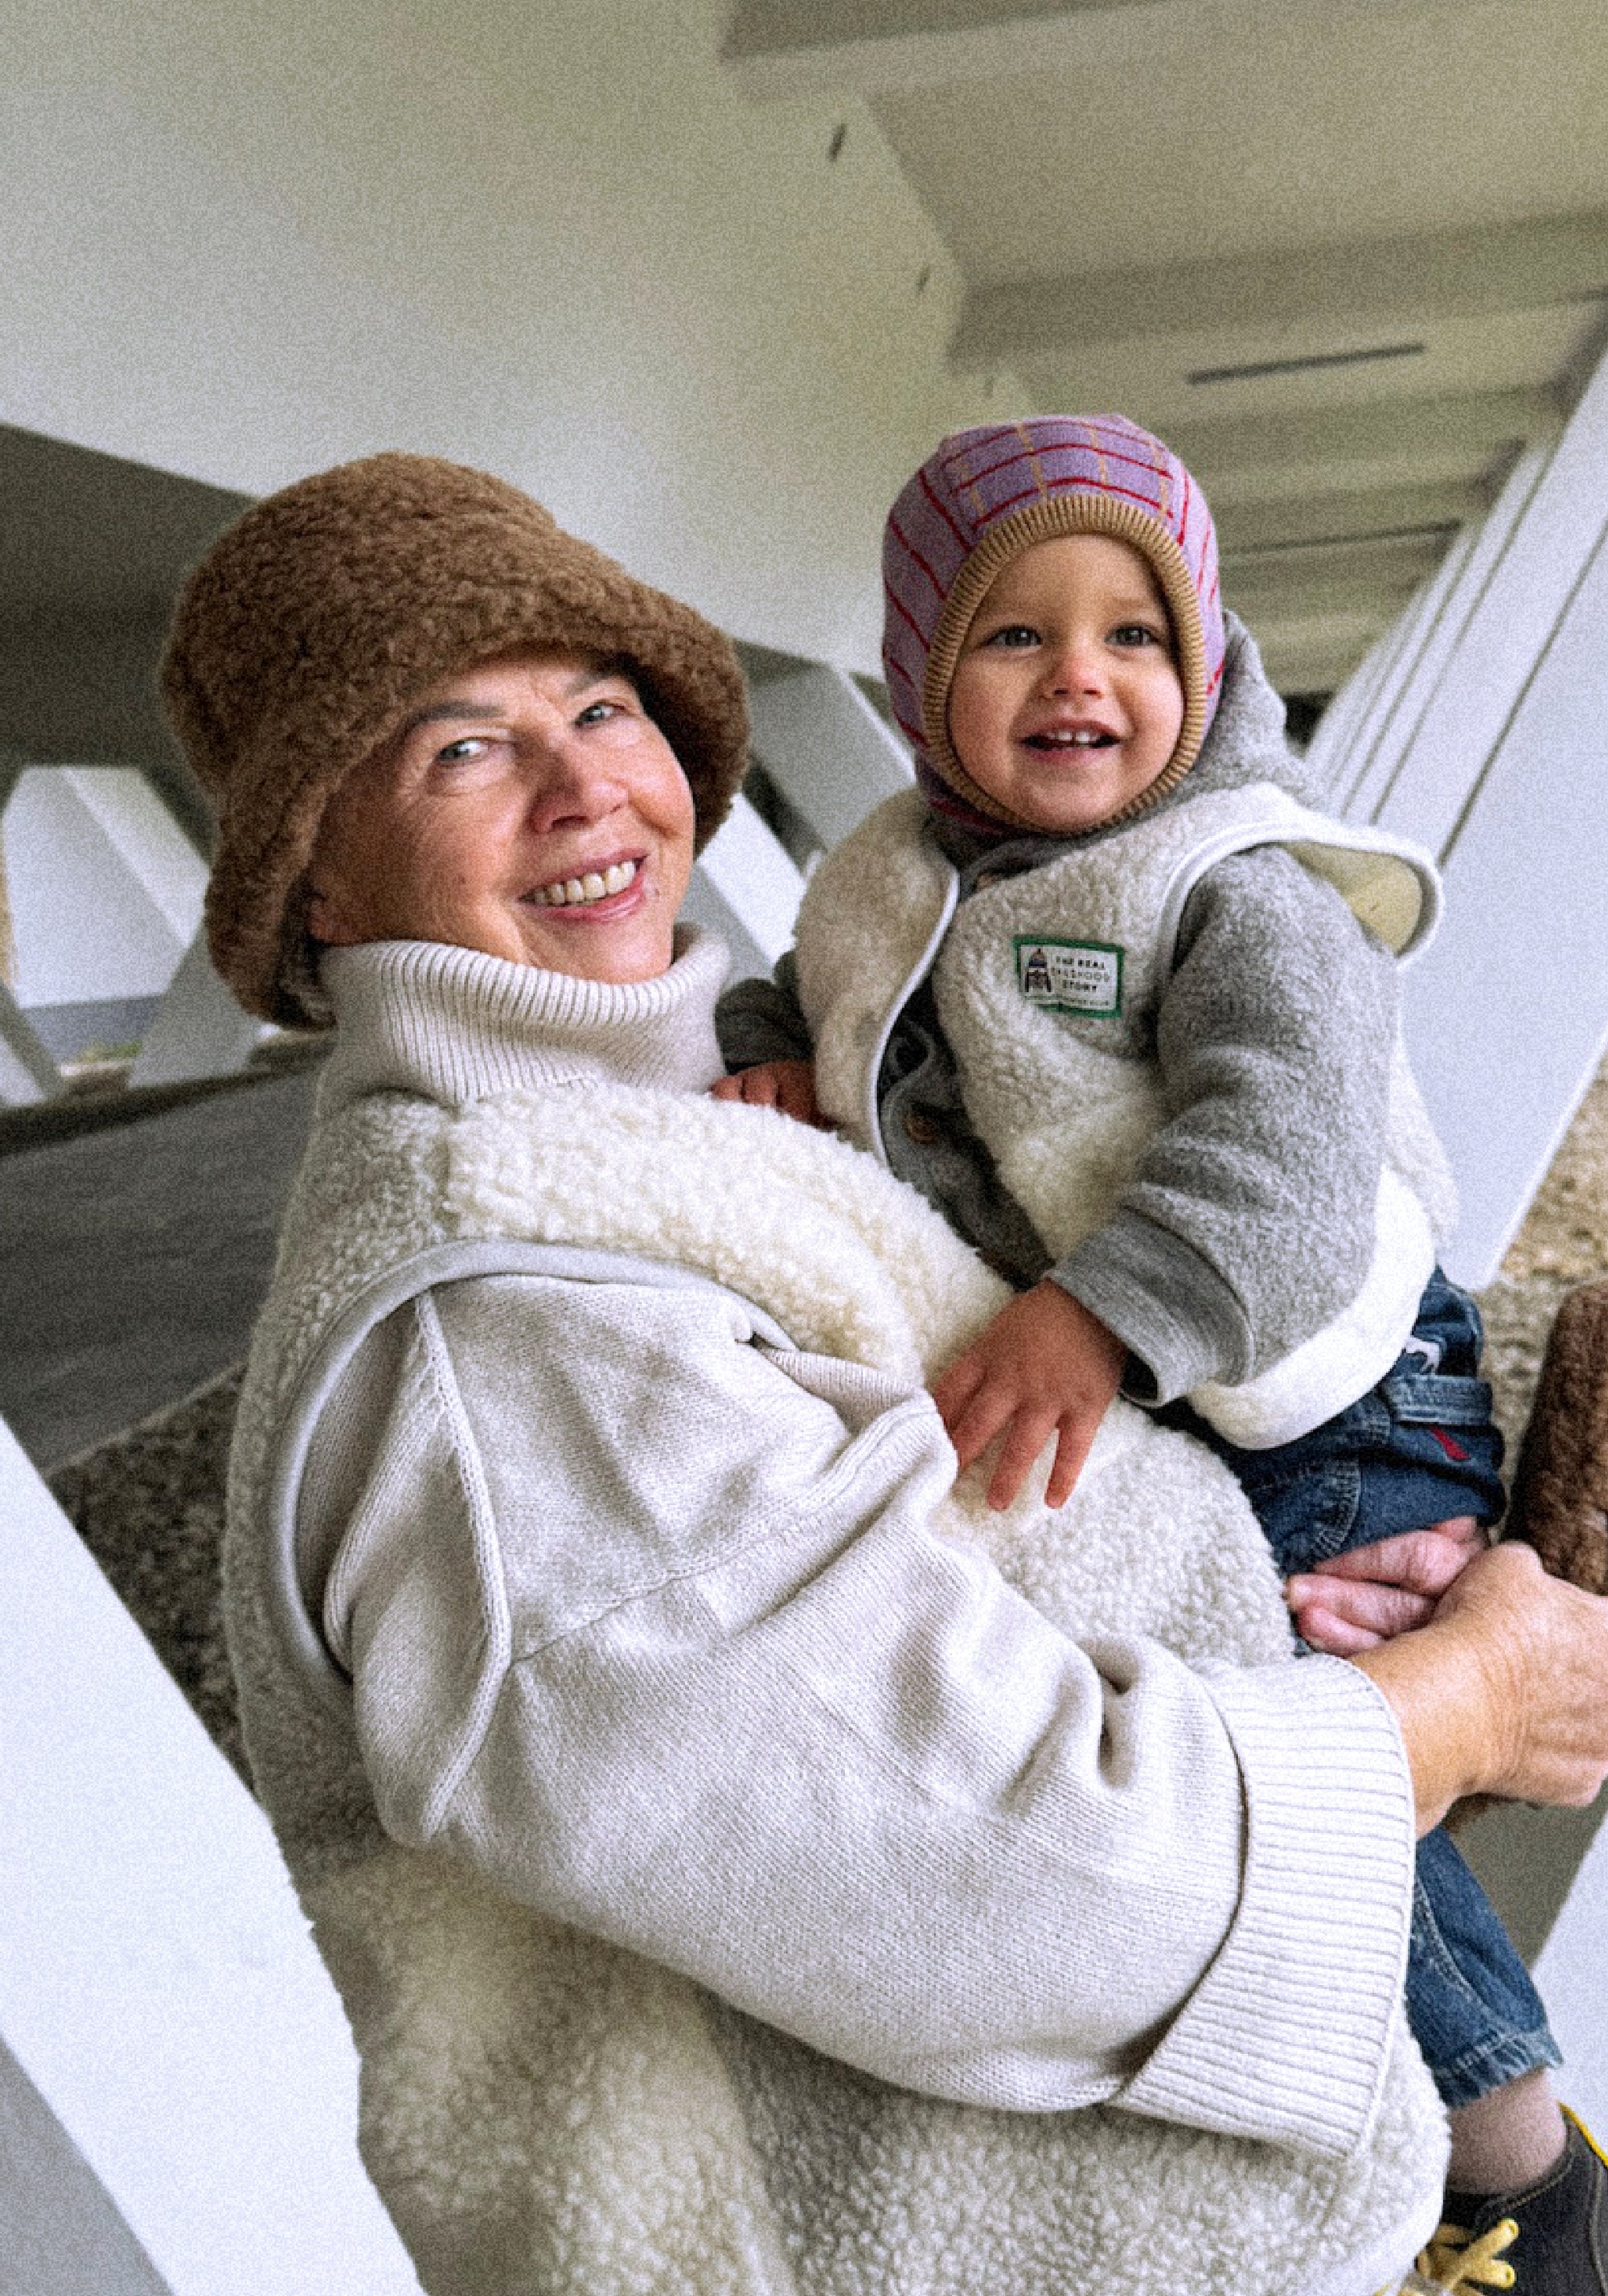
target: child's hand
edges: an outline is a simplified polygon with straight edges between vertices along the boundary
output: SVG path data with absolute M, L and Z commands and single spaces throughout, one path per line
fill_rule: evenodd
M 1011 1302 L 934 1385 L 933 1395 L 964 1472 L 1003 1429 L 1008 1431 L 988 1489 L 989 1505 L 998 1510 L 1009 1505 L 1052 1431 L 1059 1433 L 1056 1452 L 1046 1493 L 1047 1505 L 1059 1507 L 1070 1496 L 1105 1411 L 1118 1390 L 1127 1354 L 1123 1343 L 1065 1290 L 1047 1279 Z
M 1300 1636 L 1316 1650 L 1348 1658 L 1428 1623 L 1442 1595 L 1486 1545 L 1486 1535 L 1472 1516 L 1464 1516 L 1347 1551 L 1285 1582 L 1285 1598 Z
M 710 1087 L 712 1097 L 774 1108 L 795 1120 L 821 1128 L 830 1128 L 816 1101 L 812 1063 L 803 1061 L 782 1060 L 758 1064 L 721 1078 Z

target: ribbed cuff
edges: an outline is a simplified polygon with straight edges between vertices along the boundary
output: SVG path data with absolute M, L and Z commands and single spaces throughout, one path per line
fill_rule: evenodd
M 1049 1271 L 1053 1279 L 1106 1324 L 1149 1372 L 1154 1385 L 1148 1392 L 1132 1392 L 1129 1399 L 1148 1403 L 1169 1403 L 1207 1381 L 1232 1383 L 1244 1376 L 1252 1357 L 1251 1336 L 1240 1299 L 1196 1250 L 1153 1223 L 1132 1213 L 1120 1212 Z
M 1134 2111 L 1340 2158 L 1364 2140 L 1376 2105 L 1403 1983 L 1413 1886 L 1415 1828 L 1412 1783 L 1396 1720 L 1367 1677 L 1344 1661 L 1318 1657 L 1262 1669 L 1204 1674 L 1201 1679 L 1221 1715 L 1240 1763 L 1247 1810 L 1247 1850 L 1240 1909 L 1219 1954 L 1137 2076 L 1117 2101 Z

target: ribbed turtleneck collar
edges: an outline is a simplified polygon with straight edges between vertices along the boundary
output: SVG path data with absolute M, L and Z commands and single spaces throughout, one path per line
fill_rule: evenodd
M 387 941 L 325 951 L 321 977 L 337 1016 L 335 1040 L 320 1095 L 325 1115 L 362 1094 L 386 1089 L 414 1093 L 455 1107 L 501 1092 L 585 1081 L 611 1081 L 664 1090 L 704 1091 L 724 1070 L 714 1030 L 713 1006 L 730 960 L 722 942 L 685 928 L 678 935 L 678 953 L 668 972 L 646 981 L 619 984 L 587 981 L 436 942 Z

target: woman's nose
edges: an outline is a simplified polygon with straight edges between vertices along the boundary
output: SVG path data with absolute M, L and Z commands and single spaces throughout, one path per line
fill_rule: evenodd
M 578 730 L 566 725 L 534 730 L 527 746 L 530 816 L 543 830 L 570 822 L 597 820 L 614 809 L 622 800 L 617 767 L 599 746 L 578 738 Z

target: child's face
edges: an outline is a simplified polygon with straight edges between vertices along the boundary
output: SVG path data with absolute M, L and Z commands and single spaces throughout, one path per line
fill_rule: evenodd
M 1122 809 L 1158 778 L 1171 758 L 1182 727 L 1185 701 L 1168 611 L 1146 560 L 1128 544 L 1103 535 L 1057 537 L 1026 548 L 1004 569 L 987 594 L 968 633 L 949 692 L 948 729 L 956 754 L 979 788 L 1016 816 L 1047 832 L 1073 833 L 1094 828 Z

